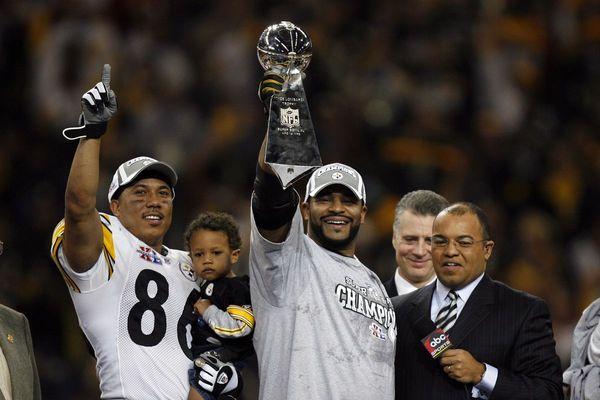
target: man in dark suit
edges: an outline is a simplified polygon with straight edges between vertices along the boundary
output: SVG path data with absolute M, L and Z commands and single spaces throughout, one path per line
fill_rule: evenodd
M 437 281 L 417 291 L 393 300 L 398 322 L 396 365 L 396 399 L 407 400 L 436 399 L 445 400 L 479 398 L 494 400 L 539 400 L 562 399 L 561 368 L 556 352 L 549 312 L 545 303 L 540 299 L 492 280 L 484 272 L 491 255 L 494 243 L 491 239 L 487 217 L 479 207 L 470 203 L 457 203 L 443 210 L 434 220 L 431 253 Z M 443 329 L 449 337 L 453 347 L 434 360 L 420 341 L 437 328 Z
M 35 359 L 33 354 L 32 341 L 28 321 L 24 315 L 0 304 L 0 400 L 10 399 L 17 400 L 41 400 L 41 391 Z M 0 241 L 0 254 L 2 254 L 3 245 Z
M 41 399 L 40 385 L 35 361 L 33 353 L 32 342 L 28 321 L 24 315 L 13 310 L 3 305 L 0 305 L 0 347 L 7 365 L 10 378 L 9 379 L 10 384 L 2 385 L 0 382 L 0 400 L 7 398 L 23 400 L 34 400 Z M 5 391 L 9 392 L 10 394 L 5 395 Z
M 436 215 L 449 204 L 446 199 L 433 191 L 425 190 L 418 190 L 405 194 L 396 206 L 393 227 L 392 245 L 395 251 L 396 269 L 393 277 L 383 284 L 389 296 L 392 297 L 409 293 L 432 282 L 436 278 L 431 261 L 430 243 L 433 221 Z

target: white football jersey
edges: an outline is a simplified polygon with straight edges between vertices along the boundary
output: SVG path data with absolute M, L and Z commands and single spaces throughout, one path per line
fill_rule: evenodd
M 64 232 L 64 220 L 59 223 L 53 233 L 51 255 L 68 286 L 78 317 L 80 326 L 95 352 L 102 399 L 178 399 L 187 399 L 189 390 L 188 369 L 192 368 L 191 339 L 191 326 L 194 321 L 193 308 L 194 292 L 198 289 L 197 278 L 193 271 L 188 254 L 184 251 L 165 249 L 166 255 L 159 254 L 126 230 L 116 217 L 100 213 L 103 232 L 103 250 L 96 264 L 89 270 L 83 273 L 77 273 L 72 270 L 63 254 L 62 243 Z

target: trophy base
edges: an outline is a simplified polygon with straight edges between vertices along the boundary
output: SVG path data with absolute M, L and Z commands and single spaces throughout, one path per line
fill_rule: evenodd
M 266 163 L 271 167 L 275 174 L 279 179 L 281 183 L 283 188 L 286 189 L 292 185 L 297 181 L 317 167 L 318 166 L 309 166 L 289 165 L 273 163 Z

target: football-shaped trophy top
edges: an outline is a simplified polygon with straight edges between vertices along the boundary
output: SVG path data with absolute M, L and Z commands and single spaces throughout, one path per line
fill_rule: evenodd
M 305 70 L 310 62 L 312 54 L 312 44 L 310 39 L 306 33 L 299 27 L 292 23 L 287 21 L 283 21 L 269 26 L 261 33 L 257 46 L 257 53 L 260 64 L 266 70 L 270 69 L 274 66 L 282 66 L 288 69 L 296 69 L 301 72 Z

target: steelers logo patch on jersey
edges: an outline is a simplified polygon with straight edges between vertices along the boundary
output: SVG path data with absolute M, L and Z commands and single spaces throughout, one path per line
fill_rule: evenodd
M 186 278 L 187 279 L 193 282 L 197 282 L 197 277 L 191 265 L 181 262 L 179 262 L 179 267 L 181 272 Z

